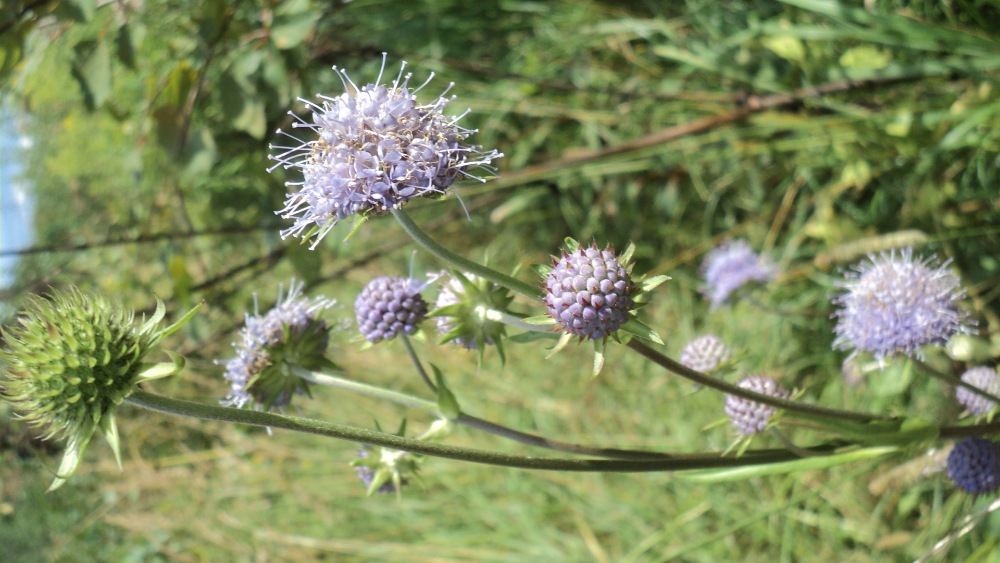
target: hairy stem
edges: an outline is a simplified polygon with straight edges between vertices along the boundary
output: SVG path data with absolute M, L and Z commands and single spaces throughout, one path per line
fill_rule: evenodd
M 887 420 L 891 417 L 879 415 L 830 408 L 807 404 L 757 393 L 706 375 L 691 369 L 673 360 L 648 346 L 638 339 L 634 338 L 629 341 L 628 346 L 643 356 L 664 368 L 693 382 L 753 401 L 776 407 L 786 411 L 790 414 L 797 413 L 813 418 L 818 417 L 859 422 L 868 422 L 882 420 Z
M 672 459 L 676 457 L 666 453 L 639 450 L 604 448 L 554 440 L 541 436 L 523 432 L 465 413 L 460 413 L 453 422 L 522 444 L 552 450 L 611 459 L 649 460 L 658 459 Z M 404 406 L 440 414 L 434 402 L 363 383 L 350 380 L 339 376 L 299 369 L 295 373 L 304 379 L 313 383 L 358 393 Z M 759 456 L 759 451 L 751 450 L 743 454 L 748 457 Z M 763 455 L 771 455 L 765 449 Z
M 785 450 L 758 451 L 756 455 L 737 458 L 728 458 L 716 453 L 689 454 L 673 456 L 669 459 L 631 460 L 543 458 L 499 453 L 422 441 L 356 427 L 267 412 L 202 404 L 160 396 L 137 389 L 125 401 L 131 405 L 166 414 L 295 431 L 374 445 L 436 457 L 497 466 L 538 470 L 584 472 L 653 472 L 732 467 L 784 462 L 799 459 L 799 455 Z M 812 453 L 833 454 L 838 450 L 836 444 L 807 449 Z

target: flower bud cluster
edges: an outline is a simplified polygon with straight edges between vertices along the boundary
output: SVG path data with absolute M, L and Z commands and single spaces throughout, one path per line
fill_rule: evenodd
M 362 335 L 371 343 L 389 340 L 401 333 L 408 335 L 413 334 L 428 313 L 428 305 L 419 292 L 423 289 L 423 283 L 415 279 L 383 276 L 376 278 L 369 282 L 355 300 L 356 321 Z
M 727 395 L 725 403 L 725 413 L 730 418 L 732 426 L 743 435 L 750 435 L 758 433 L 766 429 L 771 418 L 777 410 L 775 407 L 733 395 Z M 777 382 L 772 378 L 756 375 L 747 377 L 738 382 L 739 387 L 765 395 L 777 398 L 787 399 L 790 394 Z
M 633 296 L 637 289 L 631 278 L 629 269 L 620 262 L 612 247 L 608 246 L 603 251 L 593 244 L 586 248 L 581 247 L 569 252 L 563 251 L 561 257 L 554 260 L 554 266 L 546 278 L 544 299 L 550 316 L 569 333 L 591 340 L 602 339 L 615 332 L 629 319 L 629 315 L 635 304 Z

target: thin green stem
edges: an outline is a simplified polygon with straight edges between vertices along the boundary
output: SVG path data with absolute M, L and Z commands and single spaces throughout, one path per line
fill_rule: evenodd
M 706 375 L 685 366 L 649 347 L 637 338 L 632 338 L 628 344 L 630 348 L 662 367 L 685 378 L 705 386 L 711 387 L 720 391 L 785 410 L 790 416 L 797 413 L 812 419 L 819 417 L 835 420 L 846 420 L 860 422 L 882 421 L 891 419 L 887 416 L 828 408 L 770 396 L 751 391 Z
M 453 422 L 486 432 L 493 435 L 527 445 L 557 451 L 615 459 L 665 459 L 673 457 L 668 454 L 638 450 L 629 450 L 610 448 L 601 448 L 549 439 L 541 436 L 523 432 L 477 417 L 460 412 Z M 404 344 L 408 351 L 412 363 L 432 392 L 437 393 L 437 387 L 432 383 L 427 375 L 426 371 L 409 341 L 404 336 Z
M 403 229 L 414 241 L 439 259 L 464 272 L 470 273 L 493 282 L 510 290 L 536 300 L 541 298 L 540 288 L 506 275 L 481 264 L 471 261 L 449 250 L 439 244 L 417 226 L 404 210 L 397 208 L 390 211 Z
M 481 305 L 474 309 L 475 313 L 485 319 L 530 332 L 539 332 L 544 333 L 552 331 L 553 325 L 534 324 L 526 322 L 521 318 L 506 312 L 494 309 L 490 309 Z
M 526 445 L 557 451 L 614 459 L 648 460 L 657 459 L 672 459 L 676 456 L 665 453 L 637 450 L 596 447 L 554 440 L 537 435 L 523 432 L 471 415 L 460 413 L 453 421 L 457 423 Z M 304 379 L 313 383 L 362 394 L 404 406 L 440 414 L 434 402 L 333 375 L 301 369 L 297 369 L 295 373 Z M 759 455 L 752 450 L 745 453 L 746 457 Z
M 411 361 L 417 370 L 422 380 L 432 393 L 437 393 L 437 388 L 434 382 L 432 382 L 422 365 L 411 343 L 405 334 L 400 334 L 400 337 Z
M 674 456 L 669 459 L 639 460 L 540 458 L 528 456 L 512 455 L 422 441 L 355 427 L 268 412 L 208 405 L 156 395 L 137 389 L 125 400 L 129 404 L 164 414 L 290 430 L 374 445 L 431 456 L 496 466 L 539 470 L 585 472 L 652 472 L 734 467 L 791 461 L 800 458 L 796 454 L 783 450 L 762 450 L 751 456 L 728 458 L 715 453 L 686 454 Z M 831 444 L 808 449 L 821 454 L 833 454 L 840 448 L 837 444 Z
M 1000 404 L 1000 397 L 990 393 L 964 381 L 959 377 L 938 370 L 918 359 L 914 358 L 910 358 L 911 362 L 929 375 L 954 386 L 962 387 L 976 394 L 989 400 L 995 404 Z
M 769 432 L 777 439 L 779 440 L 786 449 L 802 457 L 811 457 L 817 455 L 809 451 L 800 448 L 779 429 L 775 427 L 770 427 Z
M 354 392 L 394 403 L 409 408 L 413 408 L 430 412 L 438 412 L 438 405 L 434 402 L 391 390 L 351 380 L 338 376 L 297 368 L 294 374 L 312 383 Z

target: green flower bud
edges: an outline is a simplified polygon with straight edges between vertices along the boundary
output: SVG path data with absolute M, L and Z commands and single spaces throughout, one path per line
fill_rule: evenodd
M 115 410 L 140 382 L 173 374 L 183 368 L 183 359 L 171 354 L 171 362 L 156 364 L 144 363 L 144 359 L 160 339 L 177 328 L 194 314 L 194 309 L 178 323 L 162 331 L 153 330 L 165 313 L 164 304 L 157 299 L 157 310 L 149 321 L 138 323 L 131 312 L 97 294 L 85 293 L 74 288 L 65 292 L 55 292 L 47 299 L 32 296 L 13 329 L 1 331 L 7 347 L 0 349 L 0 395 L 25 422 L 44 429 L 44 438 L 67 439 L 67 449 L 50 490 L 56 489 L 75 471 L 94 432 L 101 429 L 121 466 Z
M 500 320 L 500 316 L 508 314 L 508 308 L 513 298 L 507 289 L 470 273 L 451 272 L 439 274 L 442 284 L 434 309 L 429 316 L 436 317 L 438 332 L 442 335 L 440 343 L 451 342 L 470 350 L 479 350 L 481 355 L 487 345 L 496 345 L 503 359 L 502 339 L 506 336 L 506 327 Z

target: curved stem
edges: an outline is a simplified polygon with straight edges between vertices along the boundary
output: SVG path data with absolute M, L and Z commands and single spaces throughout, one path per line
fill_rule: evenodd
M 666 453 L 638 450 L 596 447 L 549 439 L 538 435 L 523 432 L 468 414 L 460 413 L 454 422 L 526 445 L 553 450 L 612 459 L 650 460 L 655 459 L 673 459 L 676 457 Z M 346 379 L 338 376 L 298 369 L 295 373 L 304 379 L 313 383 L 355 392 L 408 407 L 439 414 L 436 403 L 401 393 Z M 756 456 L 761 451 L 770 456 L 768 450 L 749 450 L 743 456 Z
M 962 387 L 978 395 L 987 399 L 995 404 L 1000 404 L 1000 397 L 999 397 L 964 381 L 959 377 L 940 371 L 920 360 L 915 358 L 910 358 L 911 361 L 922 370 L 929 375 L 954 386 Z
M 290 430 L 374 445 L 431 456 L 497 466 L 540 470 L 586 472 L 647 472 L 734 467 L 791 461 L 800 458 L 796 454 L 783 450 L 758 451 L 755 455 L 738 458 L 727 458 L 715 453 L 677 455 L 668 459 L 646 460 L 622 460 L 543 458 L 505 454 L 428 442 L 350 426 L 267 412 L 208 405 L 156 395 L 137 389 L 125 401 L 132 405 L 165 414 Z M 838 445 L 831 444 L 808 449 L 812 452 L 832 454 L 838 450 Z
M 645 460 L 662 459 L 671 459 L 675 457 L 670 454 L 646 451 L 610 448 L 602 448 L 554 440 L 537 435 L 523 432 L 473 416 L 462 413 L 455 419 L 455 422 L 504 438 L 523 444 L 552 450 L 613 459 Z M 745 452 L 752 456 L 755 452 Z
M 411 343 L 405 334 L 400 334 L 400 337 L 411 361 L 416 368 L 421 378 L 425 384 L 433 393 L 437 394 L 437 388 L 434 382 L 432 382 L 422 365 Z
M 475 416 L 460 412 L 453 422 L 529 446 L 563 452 L 581 454 L 613 459 L 669 459 L 672 455 L 640 450 L 623 450 L 615 448 L 600 448 L 556 440 L 518 430 Z M 387 393 L 408 398 L 410 404 L 421 404 L 424 409 L 435 410 L 437 405 L 430 401 L 426 401 L 377 387 L 372 387 L 370 392 L 360 391 L 368 395 L 394 401 L 400 404 L 405 404 L 390 397 Z M 310 380 L 319 382 L 318 376 L 337 387 L 354 391 L 370 386 L 334 376 L 299 370 L 308 374 Z M 404 335 L 403 342 L 414 366 L 424 381 L 433 393 L 437 394 L 437 386 L 433 384 L 411 343 Z M 340 385 L 341 381 L 350 385 Z
M 677 362 L 649 347 L 637 338 L 632 338 L 628 344 L 630 348 L 662 367 L 674 373 L 697 383 L 737 396 L 785 410 L 790 414 L 799 413 L 810 418 L 822 417 L 837 420 L 847 420 L 859 422 L 883 421 L 892 418 L 885 416 L 830 408 L 807 404 L 757 393 L 703 374 L 687 367 Z
M 363 394 L 377 399 L 384 400 L 410 408 L 418 409 L 430 412 L 437 412 L 437 404 L 433 401 L 422 399 L 398 392 L 354 381 L 345 378 L 299 368 L 295 370 L 295 374 L 308 382 Z
M 392 214 L 403 229 L 416 243 L 441 260 L 462 271 L 476 275 L 532 299 L 541 299 L 541 293 L 539 288 L 511 277 L 478 263 L 469 260 L 441 246 L 415 224 L 403 209 L 391 209 Z
M 552 332 L 553 325 L 534 324 L 526 322 L 521 318 L 505 312 L 480 305 L 473 310 L 484 319 L 500 323 L 505 325 L 524 330 L 528 332 L 539 332 L 543 333 Z
M 790 451 L 803 458 L 815 456 L 816 454 L 807 450 L 800 448 L 785 435 L 782 431 L 775 427 L 768 429 L 772 435 L 780 441 L 785 448 Z

